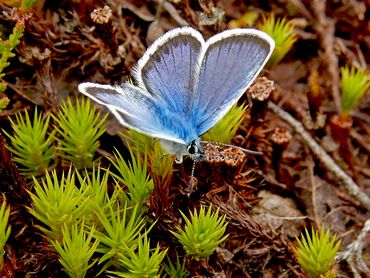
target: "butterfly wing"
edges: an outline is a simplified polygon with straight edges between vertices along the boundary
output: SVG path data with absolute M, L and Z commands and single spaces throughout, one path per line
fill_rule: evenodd
M 83 83 L 79 85 L 79 90 L 97 102 L 107 107 L 117 118 L 122 125 L 157 138 L 184 145 L 188 144 L 210 128 L 222 118 L 260 71 L 271 53 L 273 46 L 273 41 L 265 34 L 257 31 L 237 30 L 227 31 L 213 37 L 205 43 L 200 33 L 189 27 L 175 29 L 167 33 L 151 45 L 141 59 L 134 71 L 134 77 L 139 87 L 126 83 L 121 86 L 113 86 L 90 83 Z
M 171 131 L 171 126 L 166 125 L 161 117 L 164 113 L 161 109 L 161 103 L 159 103 L 151 96 L 139 88 L 128 83 L 126 83 L 121 86 L 116 86 L 104 85 L 93 83 L 83 83 L 78 86 L 79 91 L 98 103 L 107 107 L 122 125 L 153 137 L 172 141 L 180 144 L 184 144 L 186 143 L 177 136 L 174 136 L 175 133 Z
M 199 66 L 195 82 L 195 92 L 192 107 L 192 117 L 196 123 L 197 131 L 199 135 L 204 133 L 218 122 L 237 101 L 257 76 L 269 58 L 274 47 L 274 41 L 266 34 L 260 31 L 252 29 L 234 29 L 225 31 L 210 38 L 207 42 L 199 58 Z
M 194 82 L 193 78 L 195 71 L 197 61 L 202 48 L 205 43 L 200 33 L 192 28 L 186 27 L 172 29 L 154 42 L 148 49 L 138 63 L 133 72 L 134 78 L 142 89 L 150 93 L 154 98 L 159 99 L 167 106 L 168 110 L 174 113 L 190 117 L 190 111 L 191 107 L 190 102 L 192 93 L 194 92 L 193 87 Z
M 79 90 L 97 102 L 107 107 L 116 117 L 122 125 L 157 138 L 182 144 L 188 144 L 190 139 L 196 136 L 193 125 L 186 117 L 190 118 L 190 97 L 193 91 L 192 87 L 194 83 L 193 78 L 196 65 L 202 47 L 205 43 L 200 33 L 190 27 L 184 27 L 171 30 L 155 41 L 144 54 L 133 71 L 133 76 L 138 86 L 134 86 L 128 83 L 124 83 L 121 87 L 88 83 L 80 84 Z

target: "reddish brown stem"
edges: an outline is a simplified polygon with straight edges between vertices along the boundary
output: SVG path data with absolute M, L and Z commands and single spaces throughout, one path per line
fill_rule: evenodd
M 272 162 L 274 169 L 277 181 L 281 182 L 282 175 L 282 171 L 281 166 L 282 165 L 281 161 L 284 150 L 286 149 L 290 142 L 292 138 L 292 137 L 289 131 L 285 128 L 281 128 L 277 127 L 274 131 L 271 136 L 272 145 L 273 149 L 272 156 Z
M 352 122 L 352 118 L 343 116 L 334 116 L 330 124 L 333 139 L 336 141 L 339 146 L 339 152 L 344 161 L 345 161 L 352 172 L 355 180 L 357 176 L 357 172 L 355 169 L 353 162 L 353 158 L 349 142 L 350 137 L 349 134 L 351 130 L 353 121 Z

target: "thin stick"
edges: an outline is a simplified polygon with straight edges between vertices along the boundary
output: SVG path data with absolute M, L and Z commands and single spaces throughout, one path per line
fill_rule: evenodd
M 330 82 L 331 87 L 331 91 L 336 108 L 337 112 L 341 111 L 341 106 L 339 86 L 340 82 L 338 64 L 338 58 L 335 53 L 334 49 L 335 33 L 335 21 L 331 19 L 326 16 L 326 7 L 327 1 L 323 0 L 312 0 L 311 3 L 311 7 L 316 17 L 313 27 L 319 35 L 322 48 L 323 47 L 326 66 L 331 79 Z
M 343 184 L 348 193 L 358 200 L 361 204 L 365 208 L 370 211 L 370 199 L 365 193 L 361 191 L 358 185 L 354 182 L 352 178 L 345 173 L 325 151 L 311 136 L 304 128 L 301 123 L 294 119 L 292 116 L 270 101 L 269 100 L 268 106 L 274 113 L 284 120 L 290 124 L 317 157 L 325 166 L 337 179 L 339 183 Z
M 337 258 L 339 261 L 343 260 L 347 261 L 355 277 L 361 277 L 356 268 L 356 266 L 365 273 L 370 273 L 370 269 L 367 266 L 363 258 L 362 253 L 366 239 L 368 233 L 370 233 L 370 218 L 365 223 L 363 228 L 355 240 L 350 244 L 347 247 L 343 252 L 338 253 Z

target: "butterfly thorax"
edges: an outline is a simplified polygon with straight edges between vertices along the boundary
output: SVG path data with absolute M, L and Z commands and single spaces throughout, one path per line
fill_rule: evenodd
M 197 161 L 201 160 L 204 156 L 202 148 L 200 142 L 199 138 L 195 140 L 194 140 L 189 144 L 188 145 L 184 144 L 182 144 L 172 141 L 161 139 L 160 141 L 163 148 L 170 154 L 175 154 L 176 156 L 175 162 L 178 163 L 182 163 L 183 159 L 183 156 L 189 155 L 192 160 Z
M 167 107 L 164 105 L 158 105 L 156 110 L 157 110 L 158 119 L 159 123 L 158 124 L 164 128 L 168 133 L 182 141 L 187 145 L 196 140 L 199 136 L 196 126 L 198 126 L 194 122 L 190 113 L 186 113 L 182 112 L 172 111 L 171 107 Z

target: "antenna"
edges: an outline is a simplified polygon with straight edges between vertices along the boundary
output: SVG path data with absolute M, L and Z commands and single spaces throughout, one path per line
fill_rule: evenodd
M 219 142 L 209 141 L 201 141 L 202 144 L 211 144 L 220 146 L 229 147 L 235 148 L 244 152 L 244 153 L 256 155 L 263 155 L 263 153 L 262 152 L 254 151 L 242 148 L 242 147 L 237 146 L 230 144 L 223 143 Z

